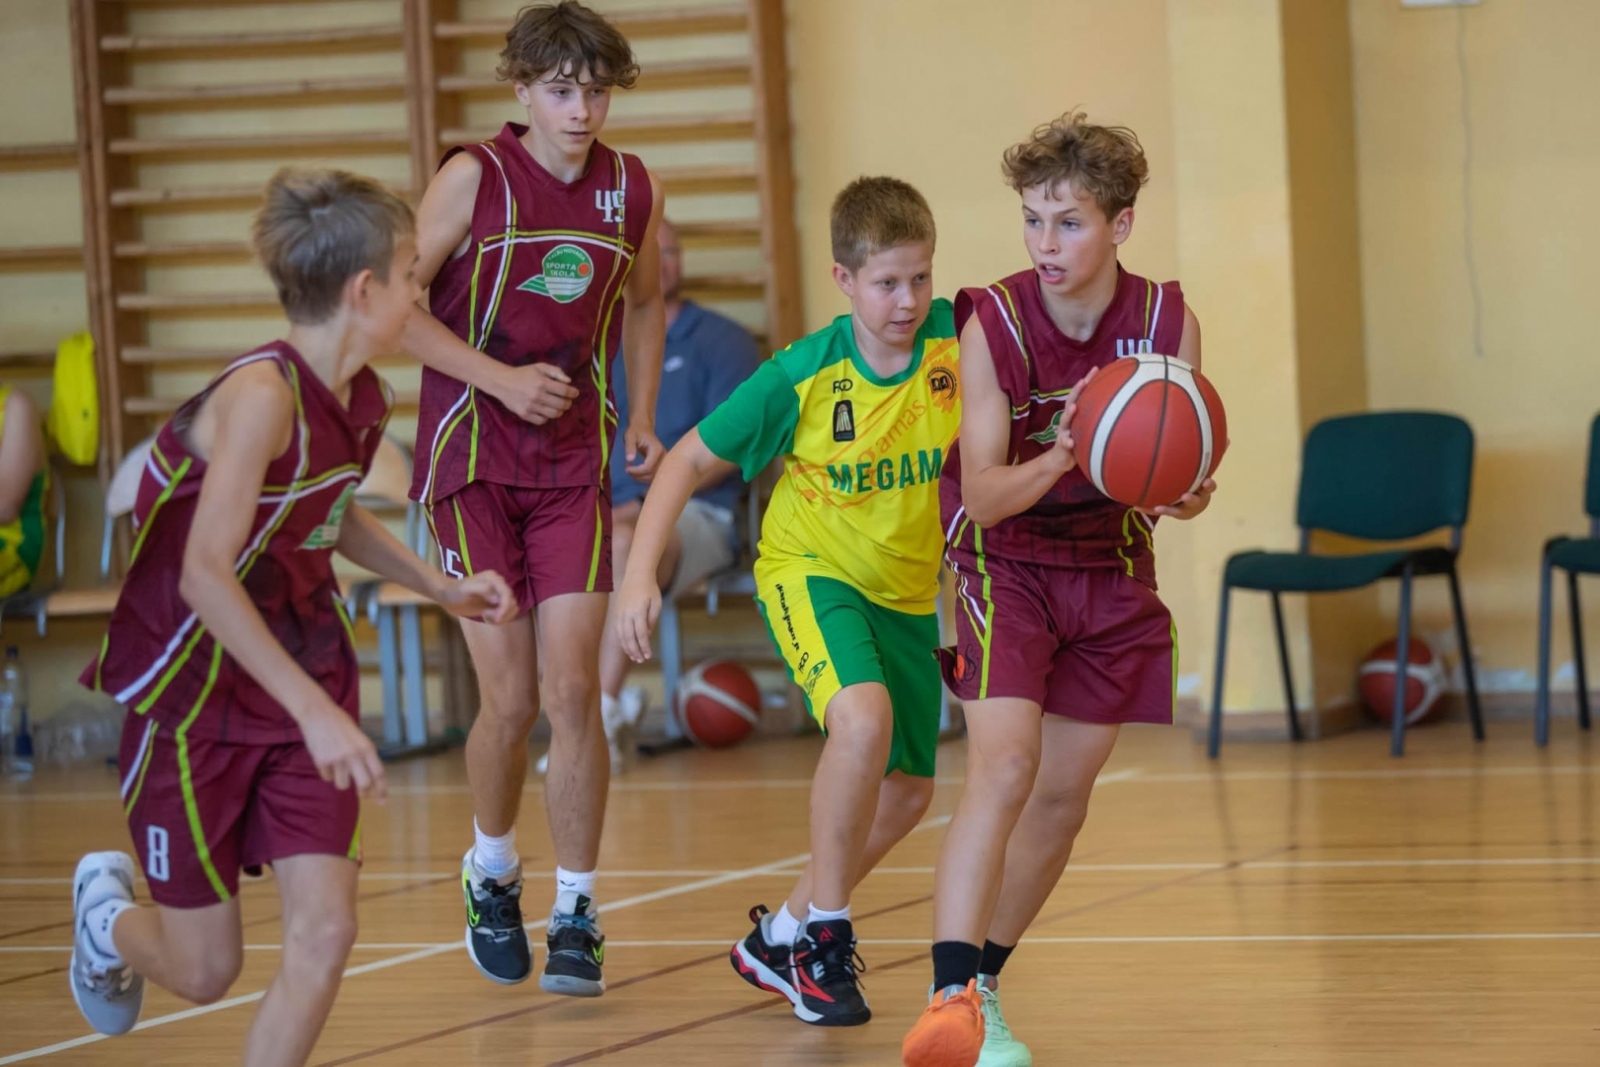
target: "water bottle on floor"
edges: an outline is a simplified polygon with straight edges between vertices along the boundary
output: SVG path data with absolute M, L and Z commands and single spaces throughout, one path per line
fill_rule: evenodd
M 26 677 L 20 664 L 19 649 L 15 646 L 9 646 L 6 651 L 5 665 L 0 677 L 0 767 L 5 773 L 19 777 L 31 775 L 33 768 L 33 745 L 28 719 L 28 698 Z

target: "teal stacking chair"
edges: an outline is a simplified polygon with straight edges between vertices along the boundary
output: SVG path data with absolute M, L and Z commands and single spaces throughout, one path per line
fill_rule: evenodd
M 1589 536 L 1581 538 L 1555 537 L 1545 544 L 1542 557 L 1539 626 L 1539 670 L 1535 720 L 1536 744 L 1542 747 L 1548 743 L 1550 712 L 1549 688 L 1551 644 L 1553 571 L 1558 568 L 1566 572 L 1577 698 L 1578 721 L 1581 729 L 1589 730 L 1591 726 L 1578 578 L 1582 574 L 1600 574 L 1600 415 L 1591 424 L 1585 503 L 1585 510 L 1590 519 Z
M 1398 676 L 1405 677 L 1410 636 L 1413 578 L 1428 576 L 1448 577 L 1475 738 L 1485 738 L 1456 566 L 1469 509 L 1474 440 L 1470 425 L 1454 415 L 1422 412 L 1386 412 L 1335 417 L 1316 424 L 1305 441 L 1297 508 L 1300 544 L 1297 552 L 1247 551 L 1233 555 L 1225 565 L 1221 596 L 1212 706 L 1208 735 L 1208 755 L 1215 759 L 1220 749 L 1230 596 L 1232 589 L 1263 591 L 1271 596 L 1291 739 L 1302 740 L 1281 608 L 1281 594 L 1336 592 L 1364 587 L 1385 579 L 1400 580 Z M 1352 555 L 1324 555 L 1310 552 L 1311 533 L 1318 530 L 1373 542 L 1405 541 L 1447 527 L 1451 533 L 1448 546 L 1391 549 Z M 1391 753 L 1404 755 L 1404 685 L 1396 686 Z

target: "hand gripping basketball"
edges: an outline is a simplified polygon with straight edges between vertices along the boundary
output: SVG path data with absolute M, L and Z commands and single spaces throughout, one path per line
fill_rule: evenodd
M 1131 507 L 1186 519 L 1202 510 L 1215 483 L 1209 483 L 1228 445 L 1225 411 L 1216 391 L 1200 372 L 1176 357 L 1146 354 L 1122 358 L 1087 378 L 1077 391 L 1071 424 L 1072 442 L 1085 475 L 1105 496 Z

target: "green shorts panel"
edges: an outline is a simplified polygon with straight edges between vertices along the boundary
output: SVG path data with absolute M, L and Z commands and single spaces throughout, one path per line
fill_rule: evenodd
M 801 686 L 811 716 L 825 729 L 826 708 L 834 696 L 846 686 L 871 682 L 886 686 L 894 716 L 894 732 L 887 773 L 897 770 L 919 777 L 933 777 L 938 737 L 942 682 L 935 654 L 940 638 L 937 614 L 913 615 L 875 605 L 856 589 L 839 580 L 782 569 L 758 575 L 758 604 L 775 643 L 797 685 Z

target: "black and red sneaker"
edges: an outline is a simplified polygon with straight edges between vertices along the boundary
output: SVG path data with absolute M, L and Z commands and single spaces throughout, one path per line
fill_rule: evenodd
M 764 905 L 758 905 L 750 910 L 749 917 L 755 928 L 747 937 L 733 946 L 730 956 L 734 969 L 747 982 L 757 988 L 784 996 L 794 1005 L 799 1005 L 799 995 L 790 981 L 792 949 L 790 945 L 773 944 L 769 939 L 772 918 Z
M 793 1002 L 795 1015 L 807 1023 L 822 1026 L 854 1026 L 870 1021 L 871 1011 L 858 983 L 858 974 L 866 969 L 857 952 L 852 923 L 847 919 L 810 923 L 793 950 L 791 971 L 793 984 L 799 995 Z

